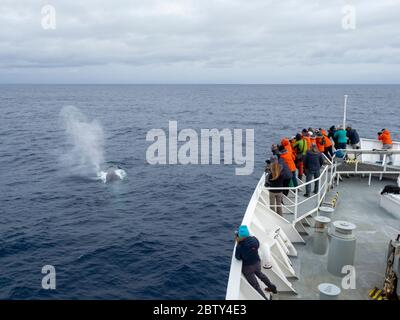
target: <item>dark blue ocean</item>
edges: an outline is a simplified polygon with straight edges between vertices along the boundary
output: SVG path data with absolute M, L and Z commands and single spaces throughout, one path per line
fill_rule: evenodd
M 400 86 L 314 85 L 1 85 L 0 93 L 0 299 L 224 299 L 233 245 L 234 230 L 240 223 L 254 188 L 261 174 L 270 144 L 285 136 L 290 136 L 303 127 L 329 127 L 342 121 L 343 94 L 349 94 L 348 119 L 363 137 L 375 138 L 376 132 L 386 126 L 398 140 L 399 124 Z M 150 165 L 146 162 L 146 150 L 151 143 L 146 141 L 146 133 L 153 128 L 168 129 L 168 120 L 178 120 L 178 129 L 225 128 L 255 128 L 255 170 L 251 176 L 235 176 L 236 165 Z M 108 184 L 83 176 L 73 175 L 60 164 L 60 158 L 67 147 L 66 133 L 60 122 L 60 110 L 67 105 L 74 105 L 91 120 L 96 118 L 103 128 L 105 139 L 104 151 L 105 165 L 118 164 L 128 173 L 125 180 Z M 42 266 L 54 264 L 57 274 L 56 291 L 42 289 Z

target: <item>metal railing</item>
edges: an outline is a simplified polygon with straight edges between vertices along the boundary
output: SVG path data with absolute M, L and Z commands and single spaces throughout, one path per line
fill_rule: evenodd
M 341 175 L 347 175 L 352 174 L 365 176 L 366 174 L 369 178 L 368 181 L 368 185 L 371 185 L 372 176 L 379 175 L 379 180 L 383 180 L 382 179 L 384 175 L 400 175 L 400 167 L 396 166 L 390 166 L 390 157 L 397 154 L 400 154 L 400 150 L 373 150 L 351 149 L 342 149 L 344 156 L 340 163 L 348 165 L 345 169 L 338 168 L 336 179 L 336 183 L 339 184 Z M 379 155 L 383 160 L 376 162 L 364 162 L 359 158 L 366 155 Z M 360 168 L 360 166 L 367 165 L 373 166 L 377 169 L 373 170 L 369 170 L 365 168 Z
M 348 149 L 346 150 L 340 150 L 344 153 L 344 158 L 338 158 L 335 154 L 331 160 L 324 155 L 326 165 L 322 167 L 322 170 L 319 177 L 305 182 L 298 179 L 299 185 L 295 187 L 270 187 L 260 186 L 261 191 L 283 190 L 288 190 L 288 196 L 283 196 L 284 200 L 284 204 L 269 205 L 272 210 L 276 211 L 275 209 L 280 206 L 288 213 L 293 214 L 293 218 L 292 223 L 296 223 L 308 216 L 318 211 L 328 191 L 333 188 L 334 184 L 338 185 L 342 174 L 352 174 L 369 175 L 369 186 L 371 183 L 372 176 L 378 174 L 382 180 L 383 174 L 400 175 L 400 167 L 389 167 L 386 161 L 387 156 L 391 154 L 400 154 L 400 150 L 372 150 Z M 378 170 L 358 170 L 360 161 L 357 159 L 363 154 L 379 154 L 383 156 L 382 170 L 376 165 Z M 308 197 L 301 197 L 300 192 L 304 190 L 309 184 L 311 186 L 316 183 L 319 185 L 318 192 Z M 354 170 L 340 170 L 342 163 L 354 163 Z M 265 179 L 269 179 L 267 173 Z
M 269 204 L 273 210 L 280 206 L 288 212 L 294 214 L 293 222 L 295 223 L 317 211 L 334 180 L 336 167 L 332 161 L 323 154 L 326 164 L 322 169 L 319 176 L 309 181 L 304 182 L 298 179 L 299 185 L 295 187 L 269 187 L 261 186 L 263 190 L 267 190 L 269 192 L 273 190 L 282 190 L 280 191 L 288 190 L 288 196 L 283 196 L 286 203 L 274 205 Z M 318 192 L 308 197 L 301 198 L 300 193 L 306 189 L 309 184 L 310 188 L 317 183 L 318 185 Z M 268 177 L 266 174 L 266 180 Z

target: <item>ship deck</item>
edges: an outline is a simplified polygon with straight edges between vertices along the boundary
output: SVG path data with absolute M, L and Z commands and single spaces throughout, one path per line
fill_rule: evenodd
M 355 224 L 357 228 L 354 232 L 356 239 L 355 269 L 356 273 L 356 289 L 342 289 L 342 277 L 334 276 L 327 271 L 327 260 L 328 254 L 320 255 L 313 253 L 313 227 L 306 228 L 310 235 L 304 235 L 305 244 L 295 244 L 299 256 L 291 258 L 298 279 L 291 279 L 297 294 L 281 293 L 275 295 L 274 299 L 319 299 L 318 284 L 327 282 L 334 284 L 341 288 L 339 299 L 348 300 L 359 300 L 368 299 L 368 291 L 375 287 L 381 288 L 383 284 L 386 265 L 386 254 L 390 238 L 394 239 L 400 231 L 400 224 L 398 219 L 379 207 L 380 192 L 385 185 L 394 184 L 393 180 L 380 180 L 374 177 L 370 186 L 368 184 L 368 177 L 352 176 L 348 178 L 343 175 L 343 180 L 334 190 L 339 192 L 338 204 L 335 211 L 331 217 L 332 221 L 339 220 L 344 220 Z

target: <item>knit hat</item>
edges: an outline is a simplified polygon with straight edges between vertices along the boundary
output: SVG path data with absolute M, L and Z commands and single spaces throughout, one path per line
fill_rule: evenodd
M 250 236 L 250 234 L 247 226 L 245 225 L 241 225 L 238 230 L 238 237 L 241 238 L 245 238 Z

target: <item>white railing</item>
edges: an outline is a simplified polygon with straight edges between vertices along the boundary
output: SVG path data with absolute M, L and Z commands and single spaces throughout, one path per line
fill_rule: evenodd
M 296 223 L 308 216 L 318 211 L 327 193 L 334 185 L 334 183 L 339 184 L 341 174 L 360 174 L 369 176 L 369 186 L 373 175 L 379 175 L 381 180 L 384 174 L 396 175 L 400 175 L 400 167 L 388 167 L 386 159 L 388 155 L 400 154 L 400 150 L 372 150 L 350 149 L 342 150 L 345 158 L 337 158 L 335 155 L 332 160 L 328 159 L 324 154 L 326 166 L 323 167 L 319 177 L 307 182 L 299 180 L 300 184 L 295 187 L 266 187 L 260 184 L 258 187 L 269 192 L 273 190 L 289 190 L 288 197 L 284 196 L 284 204 L 270 205 L 270 208 L 275 211 L 276 208 L 280 206 L 284 209 L 286 213 L 293 213 L 293 218 L 292 223 Z M 378 154 L 383 156 L 382 171 L 377 165 L 377 170 L 358 170 L 358 163 L 362 163 L 356 158 L 365 154 Z M 314 183 L 318 183 L 318 192 L 305 198 L 300 198 L 300 192 L 304 190 L 309 184 L 311 188 Z M 340 170 L 340 162 L 354 163 L 354 170 Z M 353 156 L 354 160 L 349 159 Z
M 400 175 L 400 168 L 397 166 L 393 166 L 389 165 L 390 161 L 390 157 L 393 157 L 395 155 L 400 155 L 400 150 L 396 149 L 386 150 L 374 150 L 352 149 L 344 149 L 340 151 L 342 151 L 344 155 L 343 162 L 349 166 L 354 165 L 350 171 L 348 167 L 346 171 L 342 169 L 337 171 L 336 180 L 339 185 L 341 175 L 346 174 L 346 175 L 351 174 L 364 175 L 362 176 L 368 175 L 369 179 L 368 181 L 368 185 L 371 185 L 372 175 L 379 175 L 379 179 L 382 181 L 383 175 Z M 376 168 L 376 170 L 367 170 L 359 169 L 359 164 L 365 164 L 374 165 Z M 374 159 L 370 161 L 362 161 L 363 158 Z M 381 161 L 374 161 L 378 158 L 375 157 L 383 158 Z
M 287 203 L 281 205 L 288 213 L 293 213 L 294 217 L 292 222 L 296 223 L 306 217 L 317 211 L 330 187 L 333 181 L 332 171 L 335 167 L 331 164 L 323 167 L 319 177 L 306 182 L 301 181 L 301 183 L 296 187 L 278 187 L 276 188 L 260 186 L 269 192 L 272 190 L 288 190 L 289 192 L 294 197 L 293 201 L 290 197 L 284 197 Z M 308 184 L 311 188 L 314 183 L 318 183 L 318 191 L 317 193 L 304 198 L 300 198 L 300 193 L 304 191 Z M 271 209 L 275 209 L 280 205 L 270 205 Z
M 360 138 L 361 145 L 361 149 L 368 151 L 375 150 L 382 150 L 383 145 L 381 141 L 374 139 L 368 139 L 362 138 L 361 140 Z M 397 152 L 400 151 L 400 142 L 396 141 L 393 141 L 392 145 L 392 149 L 390 149 L 391 153 L 393 154 L 392 158 L 394 165 L 399 166 L 400 166 L 400 153 Z M 364 153 L 361 158 L 362 162 L 375 162 L 379 160 L 381 160 L 380 157 L 379 153 Z

